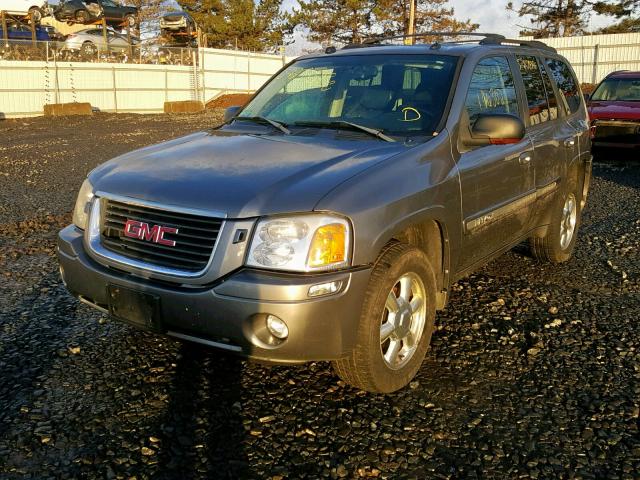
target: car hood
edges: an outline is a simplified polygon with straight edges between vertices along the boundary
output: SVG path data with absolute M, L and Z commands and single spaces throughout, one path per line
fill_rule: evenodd
M 327 130 L 313 136 L 259 135 L 213 131 L 198 133 L 138 150 L 118 157 L 96 168 L 89 177 L 96 191 L 182 207 L 204 209 L 226 213 L 228 218 L 245 218 L 280 213 L 311 211 L 321 198 L 337 185 L 373 165 L 407 149 L 402 143 L 385 143 L 378 140 L 339 140 Z
M 591 101 L 588 106 L 590 120 L 603 119 L 615 119 L 636 120 L 640 120 L 640 102 L 630 101 Z

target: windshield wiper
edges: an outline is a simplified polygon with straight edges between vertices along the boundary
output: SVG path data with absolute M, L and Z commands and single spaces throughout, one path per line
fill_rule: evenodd
M 326 128 L 348 128 L 361 131 L 380 139 L 389 142 L 395 142 L 395 140 L 382 132 L 384 131 L 373 128 L 342 120 L 327 122 L 313 121 L 297 121 L 293 123 L 297 126 L 304 126 Z
M 244 117 L 240 116 L 233 119 L 236 120 L 243 120 L 252 121 L 258 123 L 266 123 L 278 129 L 288 136 L 292 132 L 283 124 L 277 121 L 266 118 L 267 117 L 258 116 Z

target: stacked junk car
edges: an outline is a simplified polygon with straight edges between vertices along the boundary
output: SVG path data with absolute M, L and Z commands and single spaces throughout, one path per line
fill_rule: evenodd
M 147 63 L 189 65 L 193 63 L 195 58 L 193 51 L 197 46 L 197 28 L 193 19 L 185 12 L 178 11 L 168 13 L 158 18 L 147 19 L 142 29 L 138 7 L 120 4 L 113 0 L 64 0 L 56 4 L 31 0 L 0 0 L 0 60 L 28 60 Z

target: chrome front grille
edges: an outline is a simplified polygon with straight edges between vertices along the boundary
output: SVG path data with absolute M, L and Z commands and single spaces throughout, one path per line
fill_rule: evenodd
M 137 264 L 141 263 L 191 274 L 203 271 L 208 265 L 213 253 L 224 219 L 195 214 L 175 211 L 158 207 L 126 202 L 102 197 L 100 212 L 100 243 L 103 248 L 117 256 L 132 260 Z M 154 235 L 155 228 L 165 227 L 171 230 L 165 234 L 161 238 L 167 242 L 158 242 Z M 140 225 L 144 225 L 144 231 L 140 238 L 130 235 L 140 230 Z M 128 230 L 129 235 L 125 234 L 125 227 L 128 221 L 136 225 L 135 230 L 130 226 Z M 170 229 L 178 229 L 175 233 Z

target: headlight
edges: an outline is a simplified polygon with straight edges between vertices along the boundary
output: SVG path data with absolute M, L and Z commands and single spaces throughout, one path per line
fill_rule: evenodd
M 298 216 L 275 218 L 267 218 L 259 221 L 252 241 L 247 262 L 248 266 L 281 270 L 307 272 L 332 270 L 348 266 L 351 231 L 349 222 L 341 217 L 322 214 L 310 214 Z
M 73 223 L 79 228 L 84 230 L 86 228 L 88 217 L 89 205 L 94 195 L 92 186 L 88 179 L 85 179 L 80 189 L 75 205 L 73 215 Z

